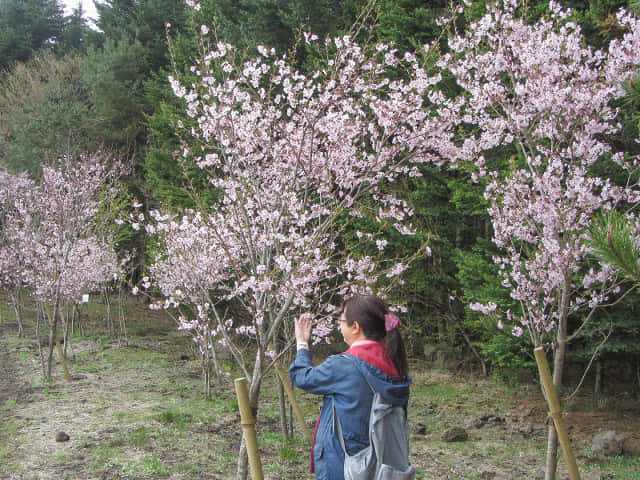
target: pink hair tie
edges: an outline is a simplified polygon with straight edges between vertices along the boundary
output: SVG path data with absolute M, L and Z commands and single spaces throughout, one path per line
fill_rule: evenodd
M 391 313 L 385 315 L 385 325 L 386 331 L 390 331 L 395 329 L 399 326 L 401 325 L 400 319 L 395 315 Z

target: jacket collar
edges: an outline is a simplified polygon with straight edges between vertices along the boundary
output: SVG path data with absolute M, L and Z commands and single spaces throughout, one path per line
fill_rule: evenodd
M 392 377 L 398 377 L 399 375 L 396 368 L 386 350 L 384 346 L 378 342 L 370 340 L 361 340 L 353 343 L 349 349 L 345 353 L 350 354 L 374 366 L 386 374 Z

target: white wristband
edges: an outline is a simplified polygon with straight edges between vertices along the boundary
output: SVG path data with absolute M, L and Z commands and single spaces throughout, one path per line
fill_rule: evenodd
M 300 348 L 309 349 L 309 346 L 307 342 L 298 342 L 297 345 L 297 350 L 298 350 L 302 349 Z

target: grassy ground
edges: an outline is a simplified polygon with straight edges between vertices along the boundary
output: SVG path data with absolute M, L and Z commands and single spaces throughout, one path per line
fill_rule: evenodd
M 16 326 L 6 320 L 0 327 L 0 479 L 233 479 L 240 439 L 239 417 L 232 379 L 239 375 L 232 362 L 225 362 L 231 377 L 217 380 L 211 400 L 203 399 L 199 365 L 192 351 L 190 337 L 176 330 L 169 320 L 140 309 L 128 319 L 129 336 L 127 345 L 104 333 L 74 337 L 68 349 L 73 382 L 67 383 L 58 364 L 54 368 L 54 381 L 42 384 L 37 347 L 33 336 L 18 339 Z M 544 462 L 546 408 L 536 386 L 510 387 L 497 381 L 472 375 L 457 375 L 433 368 L 431 364 L 412 362 L 413 379 L 409 418 L 413 433 L 411 439 L 411 458 L 420 479 L 537 479 Z M 567 419 L 584 479 L 640 479 L 640 458 L 636 455 L 597 460 L 588 451 L 594 431 L 612 428 L 640 441 L 640 404 L 613 398 L 601 405 L 593 405 L 586 399 L 572 404 Z M 277 382 L 272 374 L 262 389 L 258 430 L 265 479 L 308 479 L 308 449 L 299 433 L 287 441 L 280 430 Z M 445 443 L 439 439 L 443 431 L 452 426 L 464 426 L 470 434 L 467 442 Z M 318 414 L 319 398 L 298 392 L 307 419 L 311 425 Z M 56 442 L 56 433 L 65 432 L 71 438 L 66 442 Z M 561 460 L 559 479 L 567 477 Z M 89 315 L 100 320 L 99 309 Z

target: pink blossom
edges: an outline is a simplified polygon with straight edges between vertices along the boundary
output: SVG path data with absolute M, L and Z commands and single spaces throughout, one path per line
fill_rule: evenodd
M 479 311 L 486 315 L 488 315 L 493 312 L 497 309 L 497 305 L 493 302 L 488 302 L 487 304 L 473 303 L 469 305 L 469 308 L 474 311 Z

